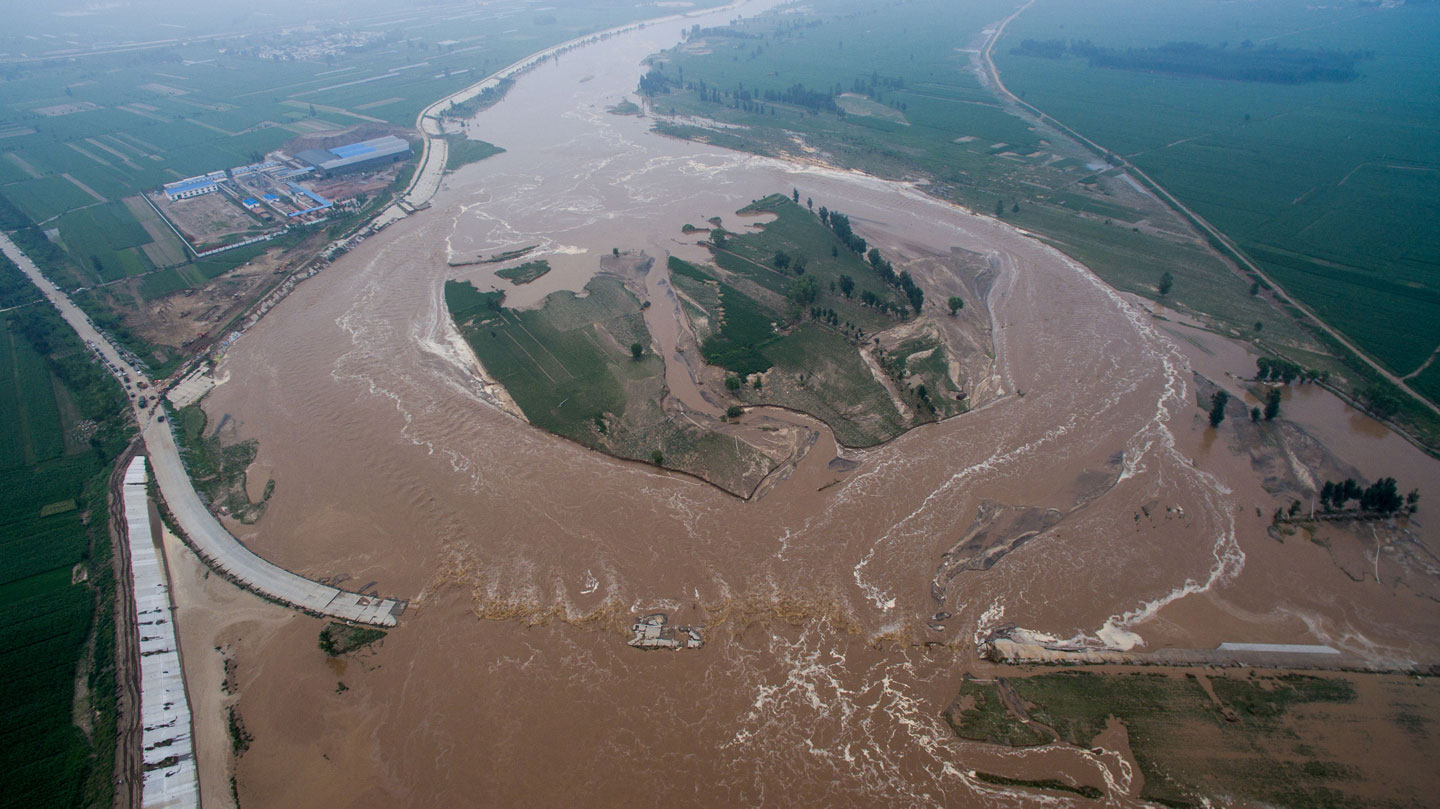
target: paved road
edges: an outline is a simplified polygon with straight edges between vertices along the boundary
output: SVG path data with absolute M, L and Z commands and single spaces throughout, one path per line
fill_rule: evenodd
M 155 390 L 137 391 L 131 403 L 145 443 L 153 475 L 171 512 L 191 547 L 213 568 L 232 577 L 239 584 L 258 593 L 306 611 L 350 621 L 381 626 L 393 626 L 404 604 L 392 598 L 373 598 L 314 582 L 266 561 L 241 544 L 202 503 L 185 470 L 168 421 L 159 421 L 164 411 L 149 401 L 144 409 L 137 404 L 140 394 L 153 401 Z M 82 339 L 93 346 L 121 377 L 126 376 L 137 386 L 147 379 L 55 285 L 42 275 L 33 262 L 0 232 L 0 249 L 26 273 Z

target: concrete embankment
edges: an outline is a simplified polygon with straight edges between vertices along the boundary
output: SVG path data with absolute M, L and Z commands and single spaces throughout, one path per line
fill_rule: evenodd
M 406 605 L 397 599 L 370 597 L 320 584 L 279 567 L 254 554 L 229 533 L 199 499 L 182 461 L 171 430 L 156 402 L 142 408 L 135 397 L 132 405 L 159 489 L 185 539 L 212 568 L 258 594 L 314 614 L 381 626 L 393 626 Z M 9 238 L 0 233 L 0 249 L 15 262 L 59 311 L 65 320 L 118 378 L 133 381 L 137 386 L 147 381 L 143 370 L 109 340 L 67 296 L 57 288 Z
M 1213 649 L 1164 648 L 1151 651 L 1069 648 L 995 636 L 979 646 L 981 655 L 995 662 L 1017 664 L 1231 667 L 1318 670 L 1424 673 L 1436 670 L 1440 663 L 1363 657 L 1322 645 L 1296 644 L 1223 643 Z
M 199 806 L 199 788 L 194 750 L 190 708 L 182 672 L 167 576 L 152 537 L 148 505 L 145 457 L 133 457 L 126 471 L 123 494 L 134 609 L 139 642 L 141 741 L 143 760 L 143 807 L 172 807 L 182 809 Z

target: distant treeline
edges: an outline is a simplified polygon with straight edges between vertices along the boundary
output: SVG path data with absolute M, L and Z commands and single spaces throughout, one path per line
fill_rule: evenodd
M 1069 55 L 1088 59 L 1091 66 L 1238 81 L 1293 84 L 1316 82 L 1345 82 L 1358 78 L 1357 63 L 1373 56 L 1373 52 L 1282 48 L 1272 45 L 1255 47 L 1248 40 L 1237 47 L 1211 46 L 1193 42 L 1172 42 L 1158 47 L 1117 49 L 1098 47 L 1088 40 L 1068 41 L 1026 39 L 1011 51 L 1016 55 L 1056 59 Z

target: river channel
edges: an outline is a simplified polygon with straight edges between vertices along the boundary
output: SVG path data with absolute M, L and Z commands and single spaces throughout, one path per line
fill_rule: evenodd
M 1357 586 L 1320 546 L 1277 543 L 1265 534 L 1274 505 L 1249 460 L 1203 422 L 1188 344 L 1065 256 L 1010 227 L 933 199 L 911 186 L 819 166 L 786 163 L 650 134 L 651 120 L 605 112 L 634 91 L 643 57 L 677 43 L 683 27 L 714 24 L 755 8 L 645 27 L 572 52 L 523 75 L 505 99 L 471 121 L 471 132 L 508 150 L 447 177 L 431 208 L 390 226 L 305 283 L 230 349 L 205 409 L 261 443 L 256 464 L 277 482 L 260 523 L 232 528 L 260 555 L 313 578 L 339 574 L 412 605 L 378 651 L 337 673 L 323 665 L 310 618 L 237 636 L 246 726 L 257 738 L 238 770 L 243 805 L 409 805 L 1021 805 L 1028 797 L 974 780 L 972 770 L 1021 776 L 1065 771 L 1110 790 L 1117 805 L 1135 804 L 1122 756 L 1056 746 L 1016 753 L 958 741 L 940 716 L 975 660 L 975 640 L 1000 625 L 1114 649 L 1211 648 L 1224 641 L 1332 644 L 1351 652 L 1433 657 L 1440 634 L 1435 604 L 1378 582 Z M 747 226 L 734 212 L 755 198 L 792 189 L 851 216 L 857 230 L 942 299 L 957 283 L 938 269 L 954 247 L 991 257 L 996 397 L 986 407 L 867 450 L 841 449 L 826 431 L 789 477 L 750 503 L 690 478 L 609 458 L 531 427 L 493 405 L 474 359 L 447 318 L 441 290 L 450 277 L 498 286 L 486 266 L 450 267 L 448 260 L 535 245 L 556 270 L 509 295 L 509 305 L 530 305 L 558 289 L 579 290 L 612 248 L 704 259 L 682 226 L 720 215 L 731 230 Z M 705 649 L 645 652 L 625 646 L 631 620 L 656 610 L 705 629 Z M 963 546 L 987 513 L 990 560 L 975 564 Z

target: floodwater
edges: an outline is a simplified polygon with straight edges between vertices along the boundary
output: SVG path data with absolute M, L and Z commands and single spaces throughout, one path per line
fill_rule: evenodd
M 302 286 L 231 349 L 206 410 L 233 416 L 278 484 L 262 521 L 235 529 L 254 550 L 288 568 L 411 599 L 411 609 L 380 649 L 339 674 L 322 662 L 310 620 L 238 644 L 242 713 L 255 741 L 238 768 L 243 806 L 348 805 L 379 799 L 407 805 L 1021 805 L 1036 798 L 975 781 L 972 770 L 1024 777 L 1065 776 L 1109 791 L 1119 806 L 1137 803 L 1122 754 L 1061 748 L 1001 751 L 956 740 L 941 716 L 975 659 L 975 640 L 1000 625 L 1114 648 L 1207 647 L 1223 641 L 1330 643 L 1348 651 L 1433 660 L 1440 621 L 1434 602 L 1382 582 L 1354 582 L 1311 542 L 1277 543 L 1264 534 L 1274 504 L 1247 462 L 1204 425 L 1188 356 L 1151 318 L 1073 262 L 1007 227 L 936 201 L 903 184 L 734 153 L 648 134 L 649 121 L 604 112 L 634 88 L 644 56 L 678 42 L 680 29 L 698 20 L 655 25 L 571 53 L 522 77 L 506 99 L 474 120 L 472 132 L 509 150 L 449 177 L 431 209 L 390 227 Z M 916 267 L 932 301 L 960 287 L 925 261 L 958 247 L 990 255 L 1000 273 L 990 292 L 998 397 L 981 409 L 866 451 L 840 450 L 859 466 L 836 472 L 828 430 L 788 478 L 749 503 L 695 480 L 612 459 L 534 429 L 496 408 L 442 305 L 445 278 L 497 284 L 484 265 L 450 268 L 446 260 L 536 245 L 556 271 L 509 294 L 517 306 L 584 283 L 611 248 L 703 258 L 680 227 L 720 215 L 731 230 L 744 225 L 732 212 L 758 197 L 791 189 L 841 212 L 900 266 Z M 677 623 L 703 625 L 708 646 L 695 652 L 641 652 L 624 645 L 632 617 L 662 609 Z

